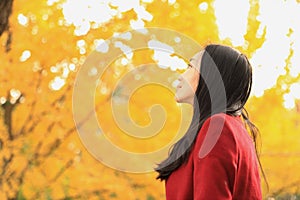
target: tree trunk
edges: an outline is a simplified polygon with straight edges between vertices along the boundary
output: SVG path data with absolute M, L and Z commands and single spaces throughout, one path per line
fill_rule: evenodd
M 7 53 L 10 49 L 10 47 L 12 35 L 11 31 L 9 29 L 9 18 L 12 12 L 12 8 L 13 0 L 0 0 L 0 37 L 6 30 L 8 33 L 8 35 L 6 43 L 6 51 Z

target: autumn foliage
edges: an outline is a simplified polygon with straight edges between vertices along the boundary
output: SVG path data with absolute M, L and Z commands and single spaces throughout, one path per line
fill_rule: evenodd
M 76 34 L 76 27 L 65 20 L 62 6 L 64 1 L 35 1 L 13 0 L 12 14 L 9 19 L 9 31 L 4 31 L 0 39 L 0 195 L 0 199 L 145 199 L 149 200 L 164 199 L 164 183 L 155 180 L 156 172 L 137 174 L 127 173 L 105 166 L 91 155 L 82 143 L 73 120 L 72 105 L 72 96 L 77 73 L 88 56 L 96 47 L 96 41 L 108 39 L 114 35 L 131 29 L 130 23 L 140 18 L 134 9 L 127 10 L 100 24 L 89 20 L 90 29 L 82 34 Z M 270 187 L 268 192 L 263 181 L 264 196 L 279 196 L 283 194 L 299 194 L 300 178 L 299 168 L 300 162 L 300 101 L 296 101 L 296 107 L 289 110 L 283 106 L 283 96 L 289 89 L 281 86 L 299 82 L 300 76 L 292 77 L 289 73 L 289 60 L 293 53 L 293 48 L 286 60 L 286 74 L 279 77 L 275 87 L 267 89 L 262 97 L 251 97 L 247 105 L 250 117 L 261 131 L 261 159 Z M 142 127 L 152 122 L 148 111 L 154 103 L 163 106 L 167 114 L 165 127 L 154 137 L 148 140 L 133 139 L 124 133 L 113 121 L 109 100 L 114 94 L 112 90 L 121 78 L 133 68 L 144 63 L 153 63 L 152 50 L 135 51 L 129 68 L 124 67 L 117 58 L 104 73 L 95 92 L 95 105 L 98 118 L 104 122 L 103 129 L 109 139 L 122 148 L 134 152 L 148 152 L 160 148 L 172 140 L 177 130 L 181 112 L 174 100 L 174 94 L 165 88 L 154 85 L 146 86 L 136 91 L 130 99 L 129 108 L 132 120 Z M 148 3 L 140 2 L 153 17 L 151 20 L 143 20 L 145 27 L 158 27 L 172 29 L 188 36 L 202 45 L 209 43 L 219 43 L 233 45 L 229 39 L 220 40 L 218 30 L 211 0 L 207 1 L 207 8 L 205 12 L 199 12 L 199 1 L 178 0 L 174 3 L 157 0 Z M 259 1 L 252 0 L 248 17 L 248 28 L 243 46 L 234 46 L 250 58 L 265 42 L 265 32 L 261 35 L 257 34 L 260 22 L 257 18 L 259 14 Z M 166 72 L 173 76 L 174 72 L 166 68 Z M 118 9 L 117 5 L 108 5 L 113 9 Z M 74 10 L 79 17 L 81 11 Z M 9 38 L 9 48 L 6 47 Z M 183 106 L 188 110 L 189 106 Z

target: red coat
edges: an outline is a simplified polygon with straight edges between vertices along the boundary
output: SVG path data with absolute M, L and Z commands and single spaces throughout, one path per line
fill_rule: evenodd
M 259 167 L 256 156 L 253 141 L 246 130 L 240 117 L 235 117 L 222 113 L 213 116 L 206 120 L 198 134 L 195 144 L 192 150 L 187 163 L 181 165 L 177 170 L 173 171 L 166 181 L 166 196 L 167 200 L 254 200 L 261 200 L 262 196 L 259 172 Z

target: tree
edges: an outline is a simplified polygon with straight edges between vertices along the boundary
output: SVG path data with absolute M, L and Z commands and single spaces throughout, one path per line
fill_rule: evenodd
M 0 104 L 0 187 L 0 199 L 164 199 L 164 184 L 155 180 L 156 173 L 135 174 L 125 173 L 107 167 L 95 159 L 82 144 L 73 121 L 72 104 L 72 94 L 77 73 L 89 54 L 95 49 L 97 43 L 129 29 L 131 24 L 144 22 L 146 26 L 152 26 L 171 29 L 187 35 L 203 45 L 209 42 L 214 42 L 232 45 L 230 40 L 221 41 L 218 36 L 218 32 L 212 1 L 206 1 L 207 9 L 203 12 L 199 11 L 199 2 L 179 0 L 175 2 L 167 1 L 139 2 L 153 17 L 150 21 L 138 15 L 137 10 L 142 8 L 132 8 L 127 10 L 119 5 L 108 4 L 106 9 L 112 9 L 115 14 L 108 20 L 97 23 L 83 13 L 73 21 L 66 20 L 67 11 L 63 9 L 64 3 L 57 1 L 30 1 L 20 0 L 16 2 L 3 0 L 0 3 L 0 45 Z M 114 123 L 109 101 L 118 91 L 113 92 L 113 88 L 123 76 L 139 65 L 154 62 L 152 49 L 134 51 L 133 59 L 128 63 L 122 64 L 123 55 L 112 63 L 103 75 L 95 93 L 95 102 L 98 118 L 106 122 L 103 129 L 109 139 L 121 147 L 129 151 L 142 152 L 152 151 L 163 146 L 171 140 L 180 122 L 180 110 L 173 99 L 173 94 L 156 85 L 147 86 L 137 91 L 131 96 L 129 108 L 132 120 L 141 126 L 145 126 L 151 122 L 148 112 L 152 105 L 158 102 L 163 105 L 169 115 L 165 127 L 158 136 L 145 141 L 132 139 Z M 300 78 L 291 80 L 287 75 L 280 78 L 275 88 L 267 91 L 265 96 L 260 98 L 253 97 L 248 105 L 250 115 L 261 130 L 263 143 L 262 160 L 271 184 L 271 193 L 278 191 L 286 185 L 296 183 L 300 178 L 298 172 L 281 158 L 269 156 L 278 151 L 279 143 L 282 139 L 287 152 L 297 152 L 296 140 L 292 139 L 297 136 L 299 127 L 298 112 L 290 112 L 282 107 L 282 98 L 285 92 L 282 87 L 284 81 L 298 82 Z M 246 45 L 235 47 L 250 57 L 265 41 L 265 32 L 259 38 L 257 34 L 260 23 L 257 19 L 259 8 L 259 1 L 252 1 L 248 17 L 248 30 L 245 35 Z M 80 4 L 80 9 L 94 9 L 86 0 L 81 5 L 79 1 L 72 4 Z M 287 117 L 282 124 L 274 123 L 283 113 Z M 283 137 L 282 132 L 292 132 L 290 136 Z M 278 160 L 284 165 L 273 167 Z M 261 115 L 261 110 L 270 113 L 270 115 Z M 166 73 L 172 75 L 172 71 L 167 68 Z M 290 163 L 296 163 L 296 159 L 290 159 Z M 161 76 L 157 68 L 156 75 Z M 291 174 L 296 175 L 290 180 Z M 117 9 L 125 11 L 118 13 Z M 289 146 L 290 141 L 295 145 Z M 290 170 L 283 170 L 283 166 Z M 83 26 L 78 25 L 81 21 Z
M 7 52 L 10 50 L 10 46 L 12 35 L 12 34 L 9 28 L 9 20 L 10 14 L 11 16 L 13 0 L 2 0 L 4 1 L 0 1 L 0 11 L 1 9 L 0 18 L 0 37 L 4 32 L 8 32 L 8 36 L 6 42 L 5 48 Z

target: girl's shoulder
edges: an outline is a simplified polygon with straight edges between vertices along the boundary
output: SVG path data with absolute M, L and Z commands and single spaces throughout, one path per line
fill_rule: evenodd
M 203 124 L 197 136 L 195 146 L 195 150 L 200 158 L 204 158 L 209 154 L 213 154 L 225 150 L 231 150 L 236 153 L 237 147 L 237 138 L 238 133 L 246 131 L 242 122 L 239 116 L 233 116 L 223 113 L 219 113 L 214 115 L 213 115 L 206 120 Z

